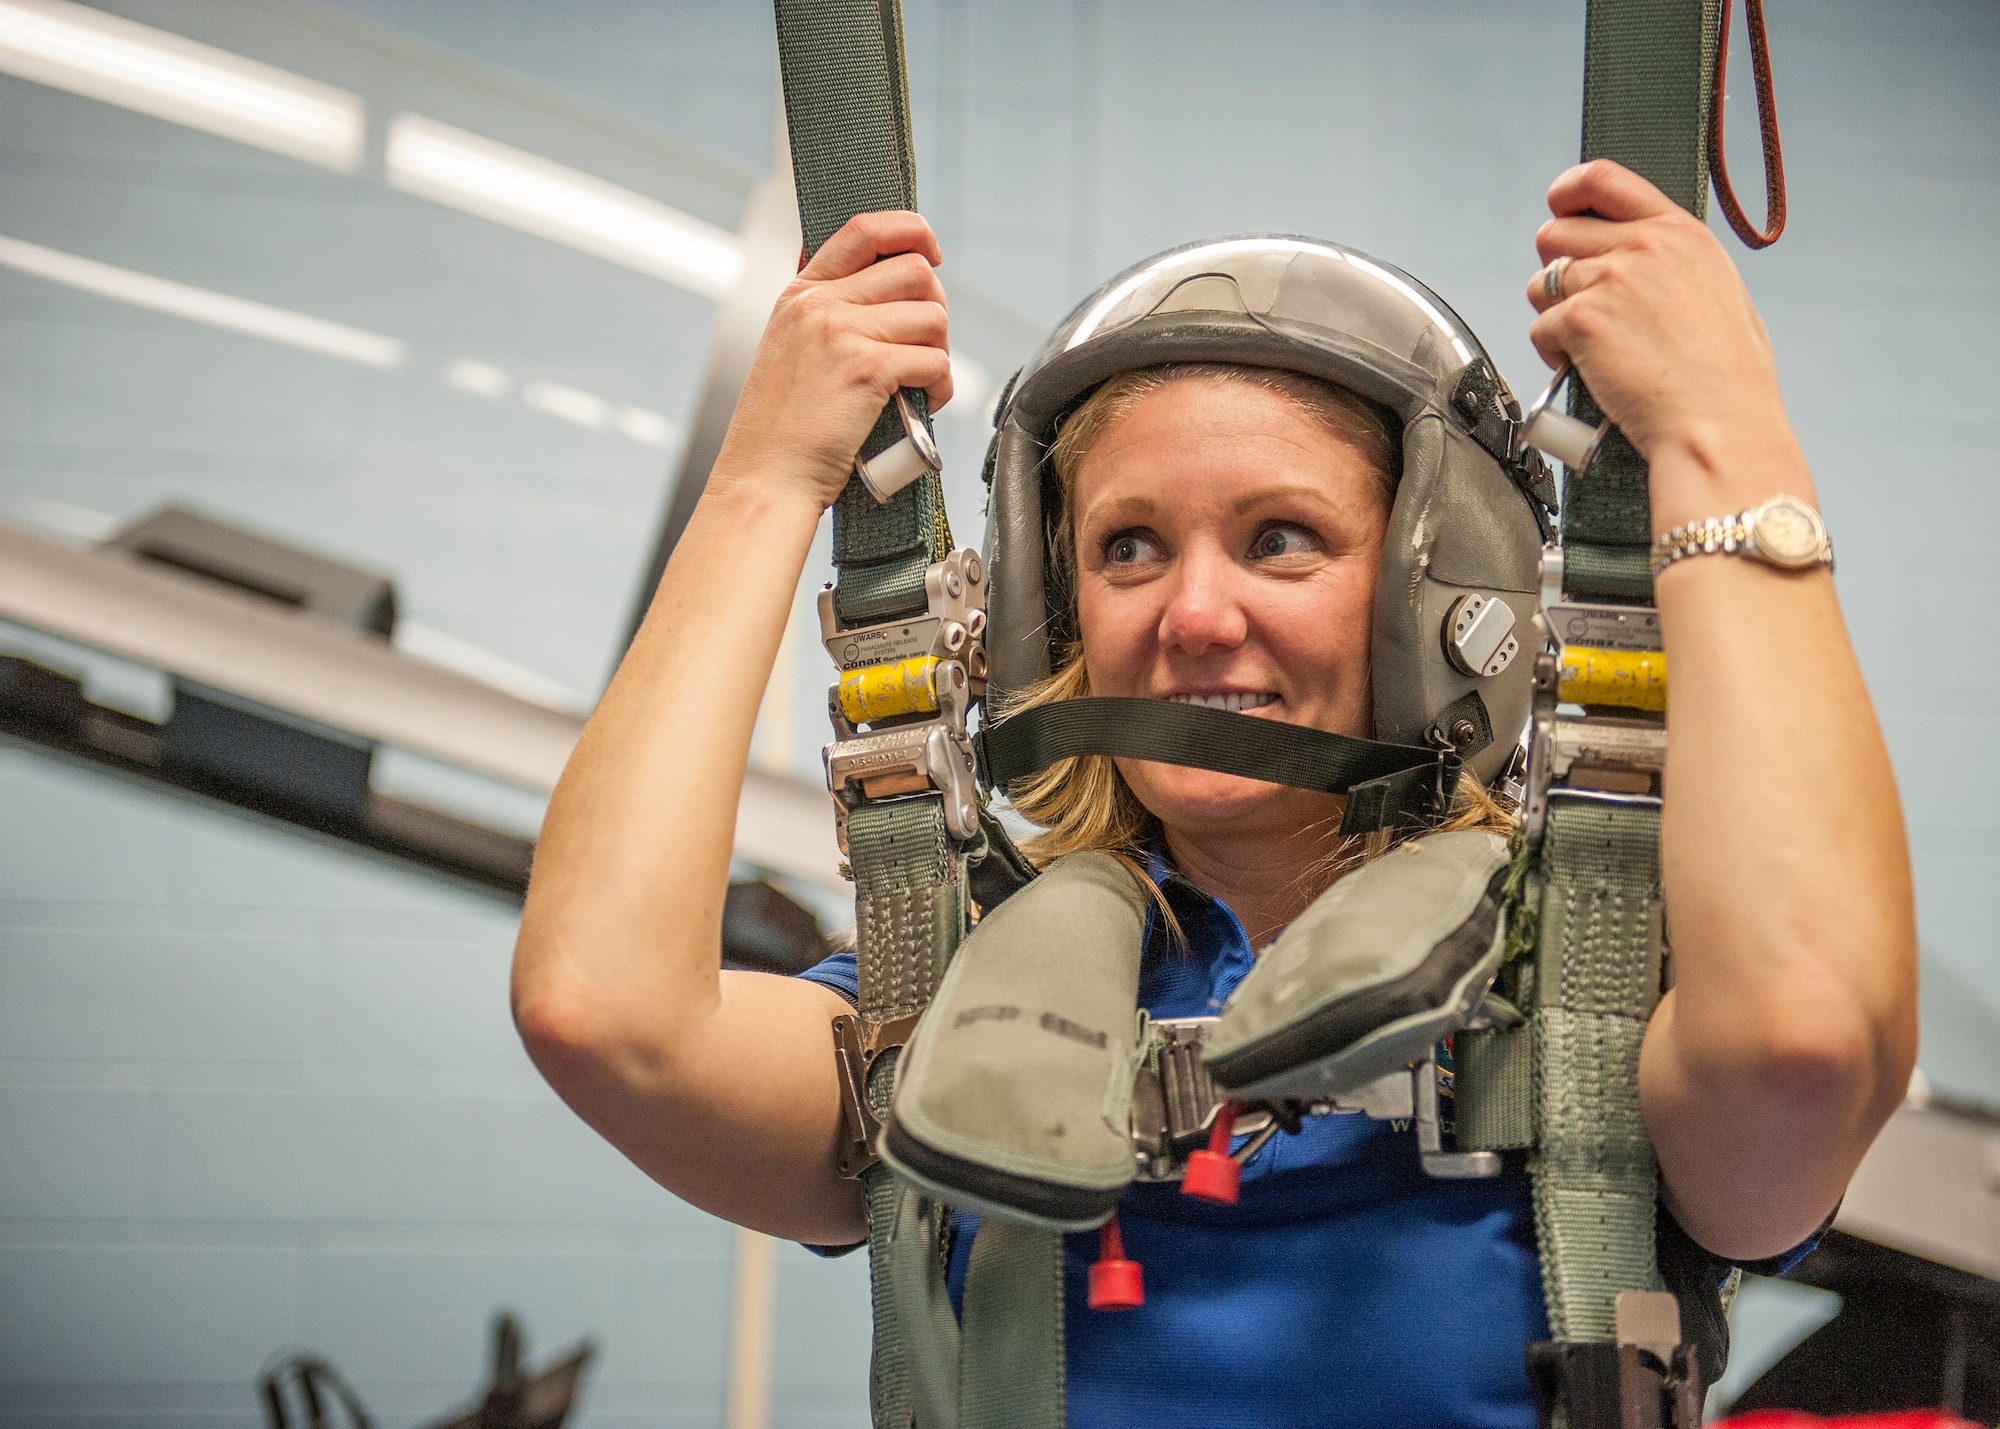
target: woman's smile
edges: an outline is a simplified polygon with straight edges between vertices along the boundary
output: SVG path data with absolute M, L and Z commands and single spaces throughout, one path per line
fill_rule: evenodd
M 1357 447 L 1282 392 L 1236 380 L 1189 376 L 1148 393 L 1109 424 L 1076 466 L 1073 503 L 1082 653 L 1093 694 L 1156 697 L 1365 737 L 1372 729 L 1369 670 L 1372 615 L 1388 507 L 1384 474 Z M 1118 765 L 1140 801 L 1170 834 L 1243 830 L 1274 820 L 1324 820 L 1333 808 L 1331 797 L 1186 767 L 1121 760 Z

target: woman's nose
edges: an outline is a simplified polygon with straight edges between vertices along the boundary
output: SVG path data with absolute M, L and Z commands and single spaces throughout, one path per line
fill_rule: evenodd
M 1247 616 L 1237 586 L 1241 578 L 1231 562 L 1219 554 L 1196 550 L 1185 553 L 1179 560 L 1161 622 L 1160 637 L 1163 647 L 1183 654 L 1199 655 L 1237 647 L 1247 636 Z

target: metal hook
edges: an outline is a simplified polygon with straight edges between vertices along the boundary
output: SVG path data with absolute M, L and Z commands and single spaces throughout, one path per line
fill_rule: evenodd
M 1595 460 L 1605 436 L 1612 424 L 1608 417 L 1595 427 L 1553 409 L 1554 398 L 1573 377 L 1574 365 L 1566 362 L 1529 409 L 1514 437 L 1512 455 L 1517 461 L 1529 446 L 1561 462 L 1572 472 L 1583 472 Z
M 904 438 L 866 461 L 858 454 L 855 460 L 855 474 L 878 504 L 885 504 L 899 491 L 921 477 L 941 470 L 941 458 L 932 433 L 917 414 L 905 391 L 898 389 L 893 400 L 906 434 Z

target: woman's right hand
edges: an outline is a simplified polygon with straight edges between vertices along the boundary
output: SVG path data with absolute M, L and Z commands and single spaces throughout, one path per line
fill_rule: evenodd
M 576 747 L 542 825 L 515 958 L 514 1013 L 532 1057 L 565 1101 L 639 1166 L 690 1203 L 767 1232 L 819 1244 L 850 1244 L 866 1233 L 859 1186 L 836 1171 L 843 1118 L 829 1025 L 852 1010 L 839 994 L 814 981 L 721 969 L 721 924 L 741 785 L 759 705 L 793 609 L 795 587 L 825 507 L 839 495 L 871 426 L 899 386 L 927 389 L 934 406 L 950 397 L 944 295 L 933 269 L 940 255 L 932 230 L 913 212 L 860 215 L 832 237 L 776 303 L 703 497 L 675 547 L 645 620 Z M 762 578 L 744 573 L 745 541 L 755 539 Z
M 905 210 L 858 214 L 828 239 L 778 299 L 759 345 L 710 482 L 711 488 L 742 480 L 796 492 L 823 509 L 835 500 L 852 472 L 854 459 L 885 404 L 900 387 L 925 389 L 934 412 L 951 396 L 945 295 L 934 269 L 942 257 L 934 234 L 923 217 Z

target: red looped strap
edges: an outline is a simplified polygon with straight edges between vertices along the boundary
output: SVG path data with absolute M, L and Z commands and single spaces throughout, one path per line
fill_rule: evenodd
M 1766 227 L 1760 231 L 1745 214 L 1729 176 L 1724 139 L 1724 122 L 1731 16 L 1731 0 L 1722 0 L 1721 20 L 1712 90 L 1710 149 L 1715 194 L 1732 229 L 1748 247 L 1759 250 L 1777 242 L 1786 224 L 1786 191 L 1769 50 L 1762 0 L 1744 0 L 1762 145 L 1767 205 Z

